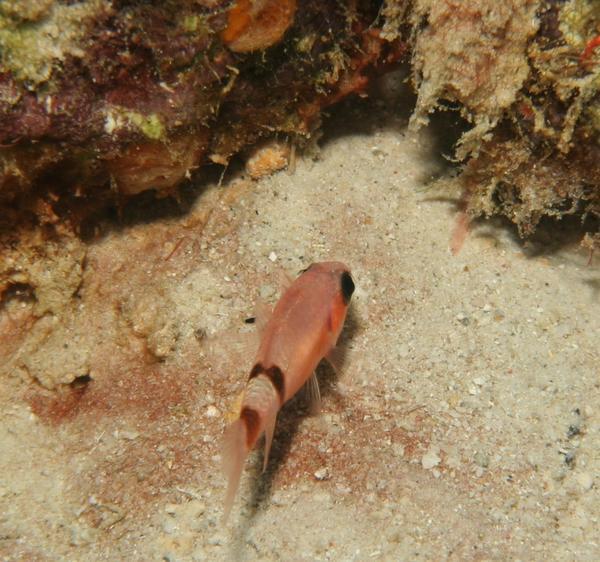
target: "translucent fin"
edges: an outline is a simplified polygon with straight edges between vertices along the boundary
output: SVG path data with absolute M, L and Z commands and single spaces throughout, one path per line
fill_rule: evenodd
M 225 412 L 224 417 L 227 423 L 231 423 L 235 421 L 240 415 L 243 400 L 245 391 L 245 389 L 239 392 L 239 393 L 227 411 Z
M 325 358 L 330 365 L 334 371 L 336 375 L 339 375 L 343 361 L 344 352 L 342 348 L 337 347 L 333 347 L 325 357 Z
M 227 342 L 227 352 L 228 354 L 241 362 L 247 362 L 249 356 L 253 356 L 256 351 L 256 337 L 254 330 L 249 332 L 243 332 L 231 330 L 220 332 L 219 336 L 223 341 Z
M 261 336 L 272 314 L 272 307 L 264 301 L 258 298 L 255 305 L 255 324 L 257 328 L 258 335 Z
M 467 213 L 463 211 L 460 211 L 457 216 L 450 243 L 450 252 L 455 256 L 459 253 L 464 244 L 469 232 L 471 219 Z
M 306 391 L 309 403 L 309 409 L 312 414 L 316 414 L 320 412 L 321 406 L 321 399 L 319 385 L 317 377 L 314 371 L 306 383 Z
M 276 421 L 277 414 L 277 410 L 276 410 L 267 417 L 265 425 L 265 444 L 263 466 L 263 473 L 266 470 L 268 463 L 274 432 Z
M 224 524 L 227 520 L 233 504 L 239 484 L 244 463 L 248 452 L 245 445 L 246 439 L 246 427 L 241 419 L 236 419 L 227 429 L 224 437 L 223 446 L 223 468 L 228 480 L 228 485 L 226 495 L 222 521 Z
M 293 284 L 294 280 L 285 270 L 281 269 L 277 272 L 281 295 Z

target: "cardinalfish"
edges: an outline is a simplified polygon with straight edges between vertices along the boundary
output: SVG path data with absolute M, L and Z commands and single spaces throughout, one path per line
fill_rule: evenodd
M 264 432 L 265 444 L 263 472 L 267 466 L 278 410 L 306 384 L 313 407 L 321 400 L 315 372 L 316 367 L 323 358 L 329 359 L 335 367 L 332 355 L 345 320 L 348 308 L 355 286 L 348 267 L 339 262 L 321 262 L 312 265 L 303 271 L 282 295 L 265 325 L 256 357 L 243 393 L 239 417 L 226 430 L 224 442 L 224 468 L 228 478 L 228 486 L 225 503 L 224 520 L 228 517 L 236 494 L 244 464 L 249 452 Z

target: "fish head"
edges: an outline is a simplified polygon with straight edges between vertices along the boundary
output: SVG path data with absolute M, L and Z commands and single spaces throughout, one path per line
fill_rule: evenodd
M 341 331 L 355 286 L 350 270 L 346 265 L 341 262 L 332 261 L 314 263 L 301 273 L 314 279 L 315 285 L 323 288 L 330 294 L 331 310 L 330 308 L 329 329 L 334 335 L 336 340 Z

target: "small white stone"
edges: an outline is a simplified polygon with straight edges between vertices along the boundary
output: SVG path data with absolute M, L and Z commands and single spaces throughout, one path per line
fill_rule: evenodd
M 167 513 L 171 515 L 173 515 L 175 514 L 177 509 L 177 505 L 175 504 L 166 504 L 164 510 Z
M 456 318 L 459 322 L 465 326 L 469 326 L 470 321 L 469 317 L 463 312 L 459 312 L 456 316 Z
M 326 467 L 322 467 L 315 472 L 314 475 L 316 479 L 322 481 L 322 480 L 326 480 L 330 477 L 329 471 Z
M 268 258 L 271 262 L 275 262 L 277 259 L 277 254 L 273 251 L 269 254 Z
M 259 290 L 260 296 L 261 298 L 266 300 L 273 296 L 275 294 L 276 290 L 272 285 L 262 285 Z
M 485 304 L 483 307 L 483 312 L 488 313 L 492 310 L 492 306 L 489 304 Z
M 136 431 L 122 430 L 119 433 L 119 437 L 120 437 L 127 440 L 133 440 L 137 439 L 138 436 L 139 438 L 139 432 Z
M 208 539 L 208 544 L 212 546 L 220 546 L 224 544 L 224 540 L 223 536 L 219 534 L 215 534 Z
M 393 447 L 393 451 L 395 455 L 399 457 L 403 457 L 405 452 L 405 449 L 403 445 L 399 443 L 394 443 Z
M 438 455 L 438 449 L 432 446 L 423 456 L 421 460 L 422 467 L 427 470 L 429 470 L 437 466 L 442 461 Z
M 287 504 L 286 499 L 283 493 L 279 491 L 277 491 L 272 495 L 271 499 L 271 503 L 274 505 L 279 506 L 283 506 Z
M 162 528 L 164 532 L 168 534 L 172 534 L 176 532 L 177 531 L 179 526 L 176 520 L 174 519 L 168 518 L 170 519 L 165 519 L 162 523 Z
M 207 408 L 205 413 L 206 417 L 209 417 L 213 418 L 218 416 L 220 412 L 219 411 L 215 406 L 211 405 Z

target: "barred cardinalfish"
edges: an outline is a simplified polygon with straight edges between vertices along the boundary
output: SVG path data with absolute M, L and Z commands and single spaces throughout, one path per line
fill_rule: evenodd
M 321 359 L 331 357 L 344 323 L 351 297 L 355 288 L 349 269 L 341 262 L 322 262 L 313 264 L 301 273 L 280 298 L 264 328 L 260 345 L 243 394 L 240 415 L 226 430 L 224 442 L 224 469 L 229 479 L 223 520 L 227 519 L 235 497 L 246 457 L 261 435 L 265 433 L 265 444 L 263 472 L 267 465 L 278 411 L 306 383 L 312 403 L 320 400 L 318 383 L 314 372 Z

